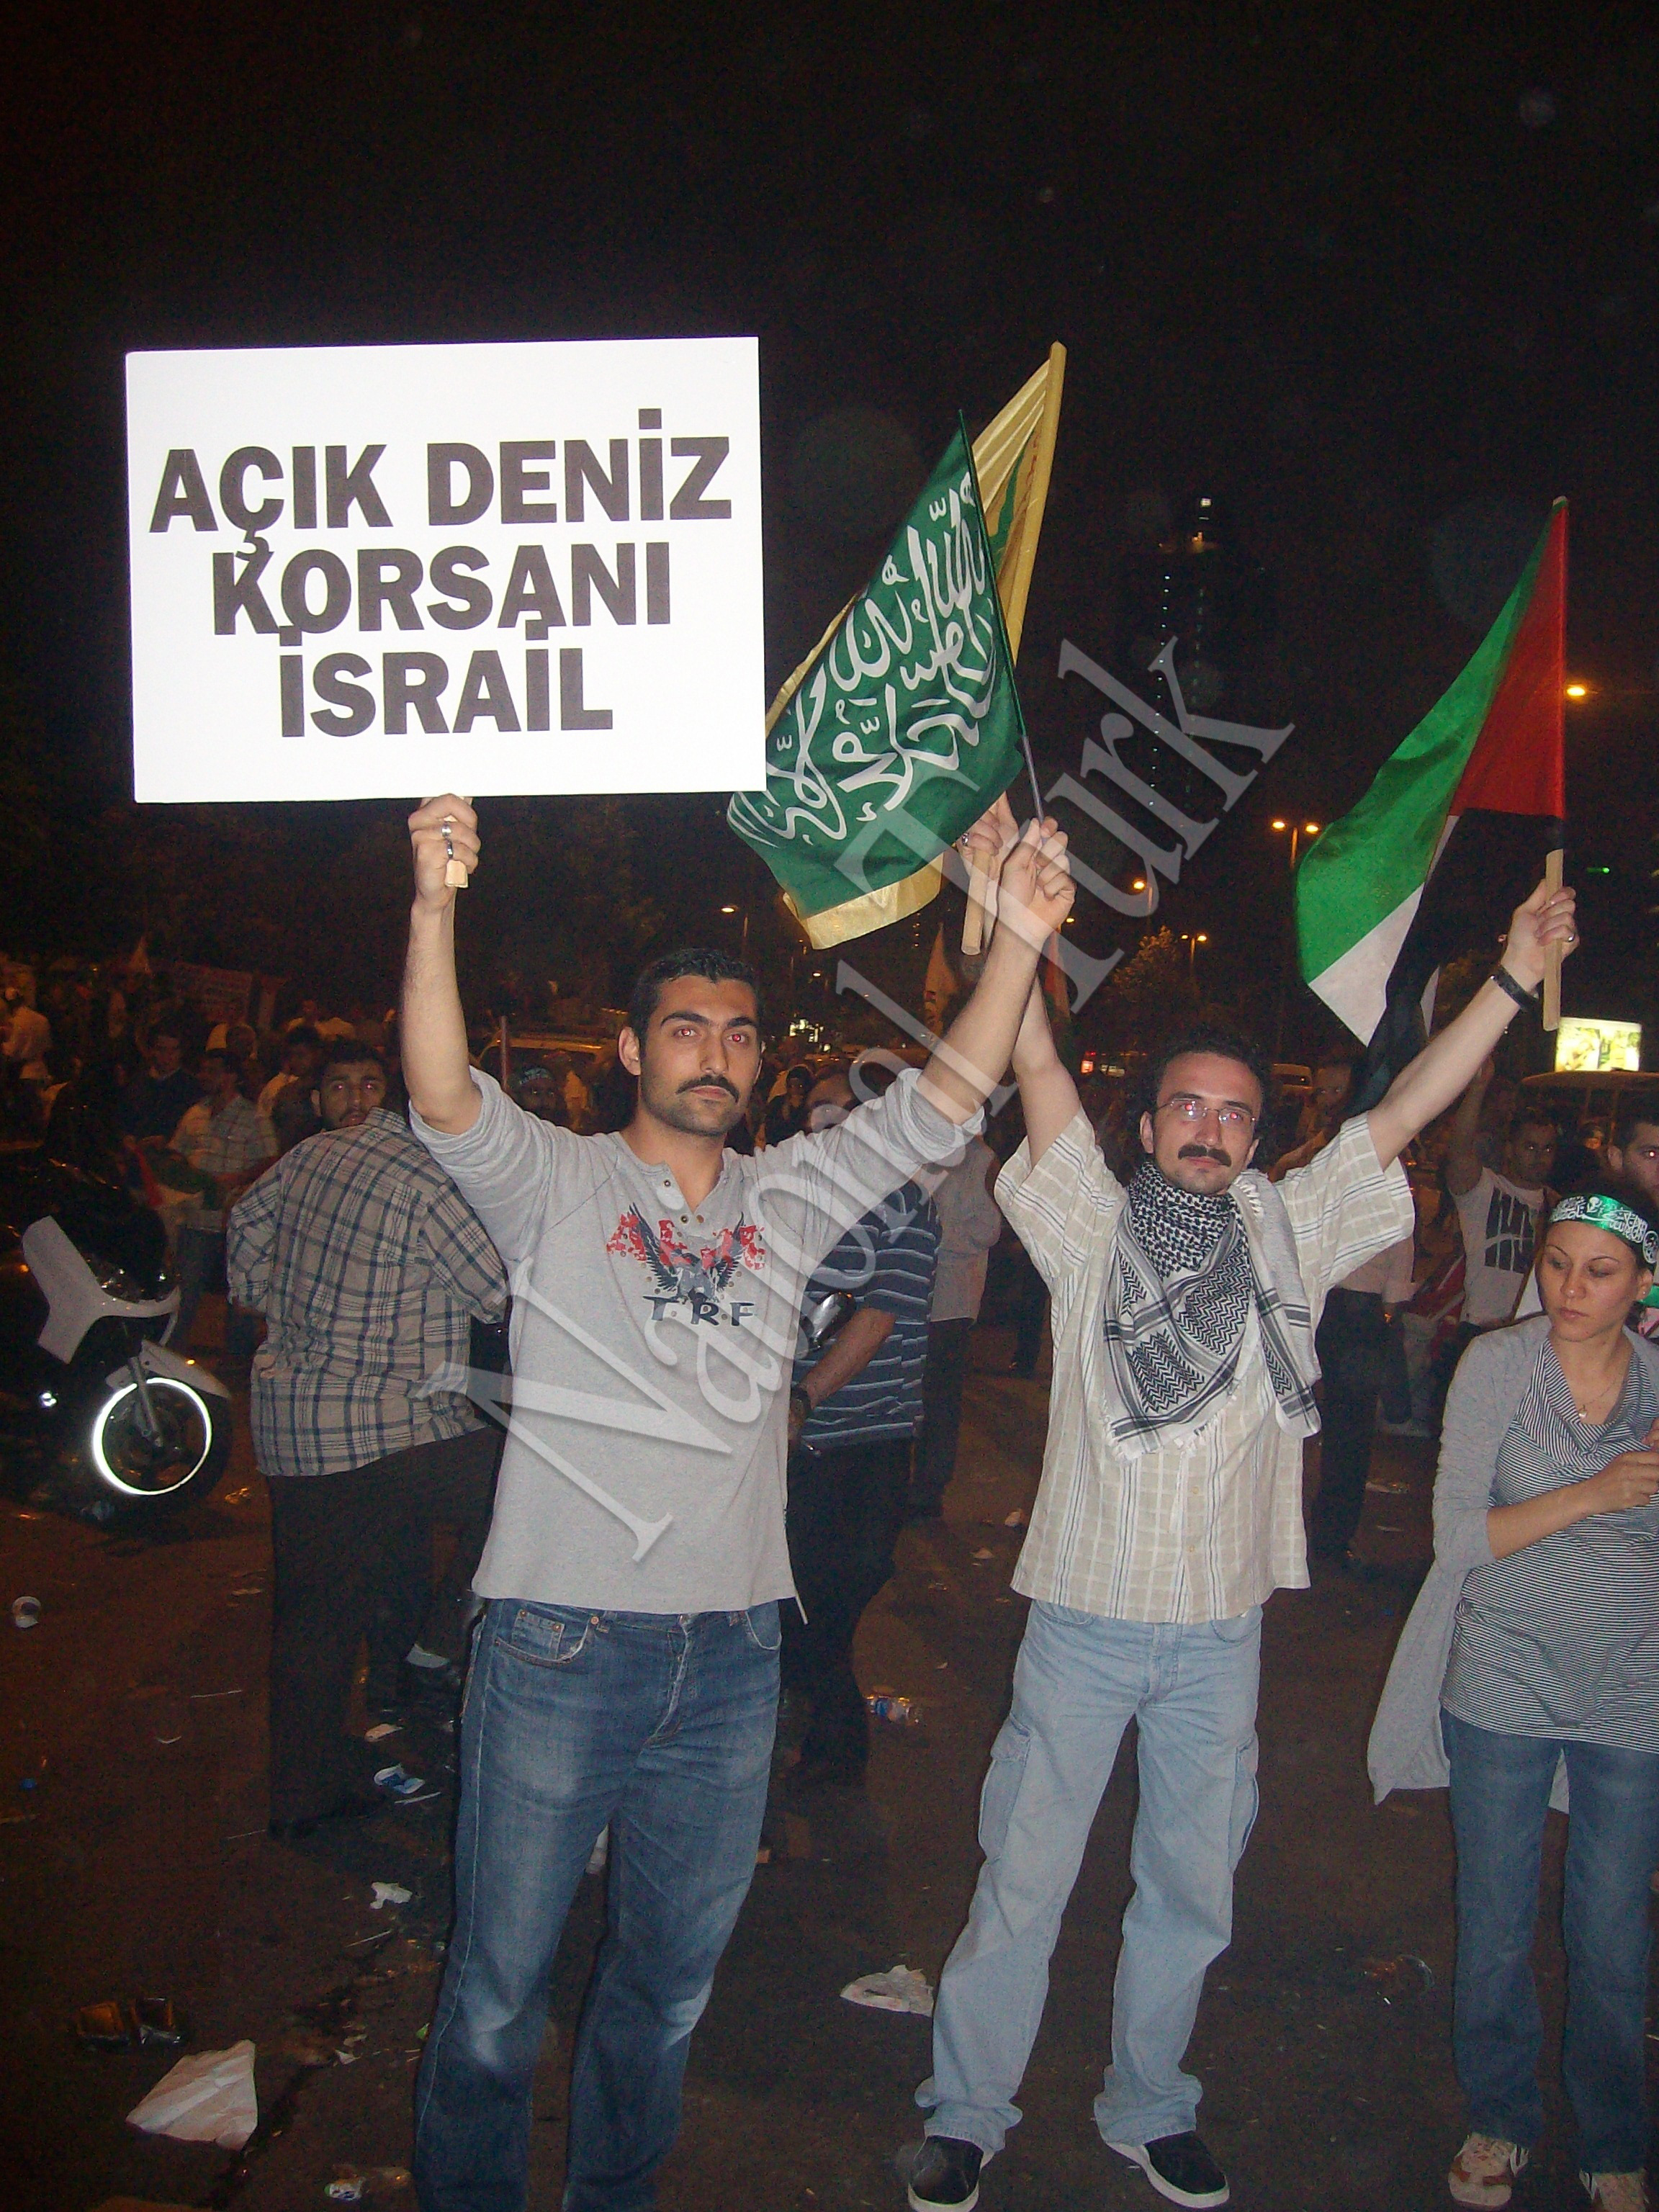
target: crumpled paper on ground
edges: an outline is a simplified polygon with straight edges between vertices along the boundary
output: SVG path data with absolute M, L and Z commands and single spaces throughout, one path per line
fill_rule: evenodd
M 846 1986 L 841 1993 L 845 2000 L 870 2008 L 932 2018 L 933 2011 L 933 1991 L 923 1975 L 900 1962 L 885 1972 L 864 1975 Z
M 246 2039 L 224 2050 L 197 2053 L 180 2059 L 128 2116 L 129 2122 L 145 2131 L 185 2140 L 214 2142 L 228 2149 L 240 2150 L 258 2125 L 258 2107 L 253 2069 L 256 2045 Z

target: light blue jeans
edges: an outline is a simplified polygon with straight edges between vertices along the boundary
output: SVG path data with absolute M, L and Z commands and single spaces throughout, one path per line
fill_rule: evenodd
M 1130 1850 L 1134 1892 L 1125 1916 L 1113 2001 L 1111 2059 L 1093 2115 L 1107 2142 L 1140 2144 L 1194 2128 L 1201 2086 L 1182 2068 L 1208 1965 L 1231 1942 L 1233 1875 L 1255 1816 L 1261 1607 L 1229 1620 L 1192 1626 L 1121 1621 L 1034 1602 L 1015 1671 L 1012 1710 L 997 1738 L 981 1797 L 980 1840 L 985 1856 L 966 1926 L 943 1971 L 933 2023 L 933 2075 L 916 2092 L 929 2134 L 960 2138 L 994 2155 L 1021 2115 L 1014 2100 L 1047 2000 L 1049 1956 L 1126 1725 L 1136 1719 L 1140 1799 Z

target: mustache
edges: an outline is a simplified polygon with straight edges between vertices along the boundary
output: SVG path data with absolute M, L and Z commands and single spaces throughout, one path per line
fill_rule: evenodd
M 1231 1165 L 1229 1155 L 1218 1149 L 1197 1144 L 1192 1144 L 1181 1147 L 1177 1156 L 1179 1159 L 1197 1158 L 1212 1160 L 1220 1164 Z
M 724 1090 L 735 1102 L 739 1098 L 735 1086 L 726 1079 L 715 1073 L 699 1076 L 681 1085 L 679 1091 L 681 1095 L 696 1089 L 714 1087 Z

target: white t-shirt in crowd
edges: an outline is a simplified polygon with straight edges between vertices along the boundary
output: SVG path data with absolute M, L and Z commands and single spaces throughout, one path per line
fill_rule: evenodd
M 1542 1188 L 1528 1190 L 1487 1167 L 1468 1193 L 1455 1198 L 1466 1257 L 1465 1321 L 1482 1328 L 1506 1322 L 1513 1316 L 1521 1290 L 1532 1266 L 1537 1227 L 1547 1196 Z

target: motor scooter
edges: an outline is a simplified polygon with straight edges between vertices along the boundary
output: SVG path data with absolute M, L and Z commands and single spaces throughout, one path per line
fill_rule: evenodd
M 0 1468 L 13 1492 L 98 1522 L 144 1522 L 170 1514 L 212 1491 L 229 1456 L 233 1424 L 230 1393 L 214 1374 L 167 1347 L 180 1297 L 168 1268 L 161 1222 L 115 1180 L 77 1168 L 31 1146 L 0 1157 Z

